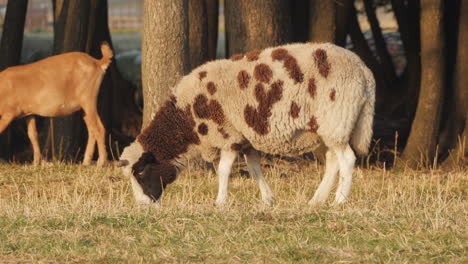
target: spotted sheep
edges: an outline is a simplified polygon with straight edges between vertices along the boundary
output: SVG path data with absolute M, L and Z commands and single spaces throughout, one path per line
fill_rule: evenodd
M 239 152 L 244 153 L 249 171 L 259 185 L 263 202 L 269 205 L 274 204 L 274 195 L 261 173 L 259 151 L 284 155 L 297 155 L 312 151 L 323 143 L 327 147 L 325 175 L 309 204 L 319 205 L 325 202 L 336 178 L 340 175 L 335 201 L 337 205 L 346 202 L 350 193 L 353 171 L 356 157 L 354 151 L 361 155 L 367 154 L 372 135 L 375 95 L 375 81 L 371 72 L 356 54 L 329 43 L 306 43 L 281 46 L 234 56 L 230 59 L 226 59 L 209 62 L 195 69 L 181 80 L 175 88 L 171 97 L 158 111 L 148 126 L 122 154 L 119 164 L 130 178 L 135 198 L 140 203 L 157 205 L 165 186 L 173 182 L 186 165 L 187 160 L 199 155 L 207 161 L 220 159 L 217 171 L 219 186 L 216 205 L 226 204 L 228 196 L 228 180 L 234 160 Z

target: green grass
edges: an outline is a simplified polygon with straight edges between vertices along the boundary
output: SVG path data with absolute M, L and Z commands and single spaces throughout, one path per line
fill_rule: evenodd
M 307 204 L 319 182 L 323 168 L 314 163 L 273 161 L 273 168 L 263 169 L 276 195 L 277 203 L 273 208 L 264 207 L 260 201 L 258 187 L 252 179 L 241 177 L 238 170 L 244 165 L 238 165 L 230 182 L 230 201 L 228 206 L 217 209 L 214 205 L 217 189 L 217 177 L 208 170 L 192 168 L 184 172 L 164 193 L 161 208 L 157 209 L 137 206 L 134 202 L 128 180 L 114 167 L 101 168 L 62 164 L 47 164 L 37 167 L 0 164 L 0 261 L 48 261 L 90 263 L 172 263 L 177 262 L 220 263 L 462 263 L 467 261 L 467 226 L 466 198 L 468 186 L 466 170 L 447 173 L 436 171 L 404 171 L 396 175 L 382 169 L 356 170 L 350 204 L 337 207 L 310 208 Z

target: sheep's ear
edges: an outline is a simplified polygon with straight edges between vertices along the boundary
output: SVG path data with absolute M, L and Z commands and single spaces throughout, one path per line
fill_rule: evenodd
M 124 167 L 128 165 L 129 165 L 129 161 L 127 160 L 119 160 L 117 163 L 117 167 Z
M 144 152 L 140 157 L 138 161 L 132 166 L 132 171 L 134 175 L 134 176 L 139 177 L 140 174 L 144 171 L 145 167 L 149 164 L 159 164 L 159 161 L 156 160 L 151 152 Z

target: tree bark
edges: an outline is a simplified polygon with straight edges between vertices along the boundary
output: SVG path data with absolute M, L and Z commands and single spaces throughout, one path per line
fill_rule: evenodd
M 218 32 L 219 20 L 219 0 L 206 0 L 208 32 L 208 60 L 212 60 L 216 59 L 217 51 Z
M 465 1 L 461 1 L 459 23 L 457 52 L 456 63 L 454 68 L 453 85 L 453 91 L 449 106 L 450 111 L 449 112 L 448 123 L 445 134 L 448 147 L 450 149 L 450 155 L 444 163 L 443 166 L 449 168 L 454 166 L 461 165 L 468 162 L 468 92 L 467 86 L 468 82 L 468 49 L 466 45 L 468 38 L 468 3 Z
M 14 1 L 8 1 L 7 5 L 6 14 L 4 19 L 2 35 L 0 47 L 0 72 L 9 67 L 20 64 L 21 51 L 23 39 L 24 26 L 28 3 L 28 0 L 18 0 Z M 13 136 L 18 134 L 17 122 L 12 122 L 9 127 L 0 134 L 0 156 L 8 160 L 12 154 L 12 143 L 15 141 Z
M 445 72 L 444 49 L 443 10 L 443 0 L 421 0 L 421 18 L 420 22 L 421 32 L 421 42 L 422 74 L 420 93 L 415 118 L 412 125 L 410 135 L 406 146 L 402 155 L 402 160 L 406 162 L 411 167 L 417 167 L 420 161 L 424 162 L 424 165 L 430 165 L 434 159 L 441 114 Z
M 290 12 L 290 3 L 285 0 L 273 0 L 269 1 L 257 0 L 242 0 L 234 1 L 230 0 L 225 2 L 225 17 L 227 42 L 228 44 L 227 55 L 230 56 L 234 54 L 275 46 L 290 42 L 292 39 L 292 28 Z
M 18 0 L 14 1 L 8 1 L 6 13 L 3 25 L 3 29 L 1 42 L 0 47 L 0 71 L 2 71 L 8 67 L 18 65 L 20 61 L 21 51 L 23 40 L 23 35 L 26 13 L 28 4 L 28 0 Z
M 181 78 L 189 70 L 188 45 L 188 14 L 187 10 L 188 4 L 187 0 L 162 1 L 144 0 L 144 18 L 142 52 L 142 75 L 144 100 L 143 121 L 143 128 L 147 126 L 155 113 L 169 96 L 171 90 Z
M 188 8 L 189 24 L 189 49 L 190 69 L 193 69 L 202 64 L 208 60 L 208 29 L 207 8 L 207 4 L 205 0 L 193 0 L 189 2 Z
M 315 42 L 335 42 L 336 16 L 335 1 L 311 0 L 310 4 L 309 23 L 309 40 Z

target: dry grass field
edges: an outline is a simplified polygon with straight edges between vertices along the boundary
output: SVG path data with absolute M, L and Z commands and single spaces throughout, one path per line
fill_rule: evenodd
M 208 169 L 188 169 L 164 193 L 161 208 L 157 209 L 135 206 L 129 182 L 116 167 L 99 168 L 57 163 L 38 166 L 0 164 L 0 263 L 34 262 L 113 263 L 340 263 L 467 263 L 468 235 L 467 194 L 468 170 L 464 169 L 448 173 L 437 171 L 387 171 L 383 169 L 356 169 L 350 204 L 337 207 L 310 208 L 307 204 L 319 182 L 323 167 L 313 162 L 303 160 L 293 163 L 275 159 L 264 171 L 276 195 L 277 203 L 272 209 L 261 205 L 258 188 L 254 180 L 241 175 L 242 164 L 237 165 L 230 183 L 230 204 L 224 208 L 217 208 L 213 205 L 217 190 L 217 177 Z

